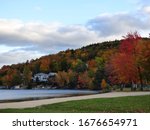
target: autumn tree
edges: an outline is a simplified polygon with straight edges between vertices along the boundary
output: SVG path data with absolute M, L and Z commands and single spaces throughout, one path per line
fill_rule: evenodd
M 88 64 L 88 70 L 93 70 L 91 71 L 95 72 L 97 68 L 97 64 L 95 60 L 93 59 L 91 60 L 89 60 L 87 64 Z
M 74 71 L 78 73 L 83 72 L 87 70 L 87 66 L 86 63 L 79 59 L 78 59 L 73 63 L 72 67 Z
M 95 87 L 95 89 L 101 89 L 101 83 L 102 79 L 106 78 L 104 66 L 105 66 L 105 60 L 101 57 L 96 57 L 95 59 L 97 67 L 97 69 L 95 73 L 93 82 Z
M 56 76 L 56 81 L 59 86 L 59 87 L 64 88 L 70 88 L 71 89 L 76 88 L 78 81 L 78 77 L 77 73 L 71 70 L 68 70 L 68 72 L 62 71 L 58 71 L 57 75 Z
M 111 57 L 117 52 L 117 49 L 115 48 L 114 48 L 104 51 L 102 55 L 101 56 L 103 60 L 104 58 L 105 63 L 110 61 Z
M 28 66 L 25 66 L 23 72 L 23 83 L 25 87 L 29 87 L 29 85 L 31 81 L 32 76 L 32 72 L 30 70 Z
M 103 90 L 106 89 L 107 84 L 105 80 L 106 79 L 102 79 L 101 83 L 101 87 Z
M 39 73 L 40 71 L 40 62 L 36 61 L 32 63 L 31 62 L 30 68 L 32 71 L 33 75 Z
M 19 85 L 22 83 L 22 77 L 21 73 L 17 70 L 14 70 L 14 71 L 12 75 L 13 75 L 12 83 L 14 86 Z
M 120 51 L 121 53 L 125 53 L 126 55 L 130 55 L 133 59 L 133 63 L 134 63 L 136 68 L 137 68 L 139 80 L 140 80 L 141 88 L 142 91 L 143 89 L 143 81 L 142 70 L 140 64 L 137 64 L 137 59 L 139 55 L 140 54 L 138 49 L 137 47 L 141 39 L 141 36 L 136 32 L 132 33 L 129 33 L 125 36 L 123 41 L 122 42 L 120 46 Z
M 60 63 L 55 60 L 53 61 L 52 61 L 50 65 L 51 71 L 56 72 L 60 71 L 61 70 Z
M 50 60 L 47 58 L 43 58 L 41 61 L 40 67 L 40 71 L 46 73 L 48 73 L 50 69 Z
M 61 72 L 62 71 L 63 71 L 67 72 L 71 66 L 71 64 L 67 62 L 68 61 L 64 58 L 63 58 L 60 63 Z
M 124 53 L 118 53 L 114 58 L 112 61 L 113 68 L 114 70 L 112 72 L 117 75 L 119 83 L 132 83 L 132 81 L 136 83 L 138 82 L 138 71 L 133 59 L 133 57 L 129 55 L 127 55 Z
M 139 80 L 141 85 L 141 90 L 143 90 L 143 80 L 142 75 L 141 68 L 140 64 L 137 64 L 137 59 L 139 56 L 139 49 L 137 47 L 141 39 L 140 35 L 136 32 L 132 34 L 132 33 L 127 34 L 121 42 L 119 49 L 119 52 L 114 55 L 109 63 L 111 67 L 108 68 L 112 68 L 111 74 L 109 75 L 114 75 L 114 78 L 116 78 L 118 83 L 120 84 L 123 83 L 131 83 L 129 84 L 135 83 L 137 84 Z
M 88 72 L 86 71 L 82 73 L 78 76 L 78 88 L 83 89 L 93 89 L 93 79 L 89 77 Z
M 102 79 L 106 78 L 105 77 L 105 71 L 100 69 L 98 69 L 95 74 L 94 77 L 93 84 L 94 82 L 95 89 L 101 89 L 101 83 Z
M 66 88 L 69 83 L 69 77 L 67 72 L 63 71 L 58 71 L 57 75 L 56 76 L 56 81 L 58 85 L 62 88 Z
M 150 41 L 145 39 L 144 39 L 142 40 L 141 40 L 137 47 L 138 51 L 139 49 L 139 54 L 136 60 L 136 61 L 139 67 L 140 66 L 142 69 L 142 71 L 143 79 L 146 80 L 144 81 L 148 83 L 150 80 Z
M 7 73 L 3 78 L 2 80 L 4 85 L 8 87 L 9 88 L 14 86 L 19 85 L 21 84 L 22 80 L 20 72 L 14 69 L 10 69 Z
M 68 71 L 69 81 L 68 88 L 73 89 L 77 87 L 78 79 L 78 74 L 70 69 Z
M 104 70 L 105 62 L 105 60 L 101 57 L 96 57 L 95 59 L 97 66 L 98 69 L 100 70 Z

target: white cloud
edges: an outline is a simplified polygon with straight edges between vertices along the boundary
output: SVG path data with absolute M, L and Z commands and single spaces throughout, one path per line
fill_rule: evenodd
M 29 59 L 41 56 L 43 54 L 55 53 L 61 50 L 65 50 L 69 48 L 76 48 L 84 46 L 91 43 L 104 41 L 109 40 L 119 39 L 128 32 L 136 30 L 145 35 L 149 34 L 150 26 L 150 21 L 149 23 L 150 18 L 149 16 L 150 10 L 149 6 L 142 6 L 143 13 L 140 13 L 140 11 L 131 14 L 129 13 L 107 14 L 103 14 L 96 17 L 88 21 L 86 25 L 65 25 L 61 23 L 51 23 L 29 22 L 24 22 L 20 20 L 14 20 L 0 19 L 0 49 L 2 50 L 0 53 L 0 65 L 4 64 L 8 64 L 20 62 Z M 5 50 L 3 50 L 2 46 L 5 46 Z M 8 52 L 6 51 L 9 46 Z
M 13 50 L 8 52 L 2 53 L 0 53 L 0 67 L 2 67 L 4 65 L 8 65 L 18 63 L 26 62 L 28 60 L 34 59 L 39 57 L 43 55 L 38 52 L 32 51 L 17 51 L 17 50 L 15 51 Z
M 84 43 L 94 42 L 98 40 L 98 38 L 97 34 L 93 31 L 89 30 L 84 26 L 78 25 L 74 25 L 66 26 L 61 24 L 55 23 L 44 24 L 42 23 L 24 23 L 20 21 L 12 20 L 2 20 L 4 19 L 0 20 L 0 44 L 6 45 L 9 46 L 34 46 L 40 49 L 41 48 L 46 50 L 52 47 L 62 47 L 66 46 L 73 47 L 79 47 Z
M 150 6 L 144 6 L 142 9 L 144 12 L 150 14 Z
M 145 20 L 144 18 L 146 17 L 144 15 L 142 19 L 139 15 L 135 14 L 134 15 L 127 13 L 120 13 L 116 14 L 104 14 L 97 17 L 93 19 L 88 22 L 88 27 L 92 30 L 94 30 L 98 32 L 100 36 L 106 37 L 114 35 L 123 35 L 127 33 L 128 32 L 132 31 L 136 31 L 146 30 L 150 29 L 149 25 L 150 25 L 146 18 Z
M 1 50 L 4 49 L 0 54 L 0 64 L 8 64 L 20 62 L 29 59 L 37 57 L 39 52 L 39 55 L 43 54 L 55 53 L 61 50 L 65 50 L 69 48 L 76 48 L 81 47 L 90 43 L 96 42 L 100 40 L 99 36 L 93 31 L 88 29 L 84 26 L 80 25 L 72 25 L 66 26 L 62 24 L 58 23 L 51 23 L 47 24 L 35 22 L 26 23 L 18 20 L 12 20 L 0 19 L 0 46 Z M 6 52 L 7 48 L 8 46 L 8 52 Z M 33 52 L 36 51 L 36 53 Z M 13 50 L 16 49 L 15 51 Z M 1 53 L 4 52 L 6 53 Z

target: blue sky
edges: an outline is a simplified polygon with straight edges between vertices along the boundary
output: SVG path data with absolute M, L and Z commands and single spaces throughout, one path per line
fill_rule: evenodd
M 88 45 L 88 44 L 96 42 L 103 42 L 101 41 L 120 39 L 128 32 L 134 31 L 138 31 L 142 36 L 147 37 L 149 33 L 150 27 L 150 4 L 149 0 L 0 0 L 1 5 L 0 10 L 0 66 L 24 62 L 33 58 L 37 58 L 43 55 L 55 53 L 69 48 L 73 48 L 73 49 Z
M 136 2 L 134 2 L 131 0 L 84 0 L 0 0 L 2 4 L 0 10 L 0 16 L 1 18 L 14 19 L 20 19 L 24 21 L 40 21 L 44 22 L 57 21 L 61 22 L 65 24 L 82 24 L 86 23 L 87 20 L 92 18 L 100 14 L 105 13 L 110 13 L 125 12 L 134 10 L 136 8 L 135 6 Z

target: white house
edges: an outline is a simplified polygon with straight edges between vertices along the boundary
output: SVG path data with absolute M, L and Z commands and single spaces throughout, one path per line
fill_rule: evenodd
M 48 80 L 48 78 L 53 77 L 57 74 L 55 73 L 51 72 L 48 74 L 42 73 L 38 73 L 34 75 L 32 79 L 33 79 L 34 82 L 40 81 L 38 82 L 47 82 Z
M 52 77 L 56 76 L 56 73 L 52 72 L 51 72 L 47 75 L 50 77 Z

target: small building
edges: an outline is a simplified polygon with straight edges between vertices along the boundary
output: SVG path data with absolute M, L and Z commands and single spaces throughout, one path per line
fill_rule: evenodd
M 16 85 L 15 87 L 14 85 L 14 89 L 20 89 L 20 85 Z
M 38 73 L 34 75 L 32 79 L 34 83 L 35 82 L 47 82 L 49 78 L 53 77 L 57 74 L 55 73 L 51 72 L 47 74 L 43 73 Z

